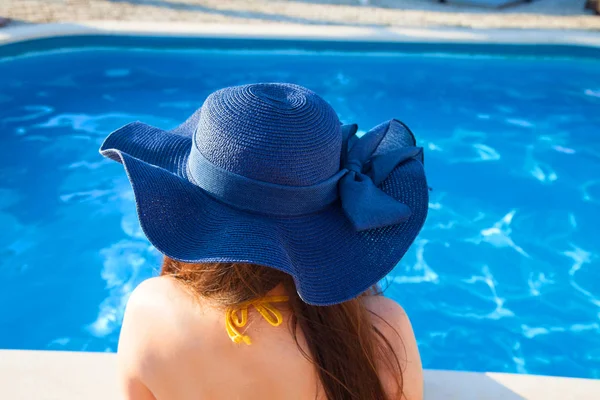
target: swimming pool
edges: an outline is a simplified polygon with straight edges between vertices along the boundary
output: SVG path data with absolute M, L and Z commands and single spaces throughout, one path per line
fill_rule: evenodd
M 122 167 L 101 157 L 96 151 L 108 132 L 135 119 L 165 128 L 174 126 L 195 110 L 209 93 L 221 87 L 259 81 L 290 81 L 309 87 L 330 101 L 344 122 L 357 122 L 363 131 L 394 116 L 408 123 L 426 149 L 426 169 L 432 187 L 429 220 L 409 253 L 389 277 L 387 294 L 400 302 L 412 318 L 425 368 L 515 372 L 600 378 L 600 240 L 597 235 L 600 222 L 600 56 L 597 50 L 579 47 L 543 46 L 396 44 L 169 39 L 99 36 L 39 40 L 0 47 L 0 328 L 0 348 L 115 351 L 123 309 L 128 294 L 139 282 L 157 273 L 160 257 L 144 238 L 137 221 L 132 194 Z

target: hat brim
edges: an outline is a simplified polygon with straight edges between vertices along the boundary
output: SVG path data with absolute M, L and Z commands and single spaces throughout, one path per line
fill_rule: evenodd
M 110 134 L 100 149 L 102 154 L 123 164 L 134 191 L 137 211 L 141 226 L 149 241 L 162 253 L 176 260 L 187 262 L 247 262 L 271 267 L 287 273 L 293 277 L 300 297 L 307 303 L 315 305 L 332 305 L 354 298 L 379 281 L 395 267 L 419 233 L 426 218 L 428 207 L 428 189 L 422 162 L 414 158 L 398 166 L 378 187 L 412 209 L 411 218 L 400 224 L 357 232 L 342 211 L 339 200 L 320 212 L 296 217 L 273 217 L 235 209 L 217 200 L 187 179 L 186 164 L 199 111 L 182 125 L 170 132 L 137 122 L 125 126 Z M 414 137 L 406 128 L 404 142 L 414 146 Z

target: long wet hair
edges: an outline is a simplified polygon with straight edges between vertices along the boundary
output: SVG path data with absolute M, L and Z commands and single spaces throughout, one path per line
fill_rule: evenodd
M 400 362 L 390 342 L 372 323 L 372 314 L 358 298 L 330 306 L 314 306 L 304 303 L 298 296 L 295 285 L 291 276 L 275 269 L 254 264 L 240 263 L 184 263 L 165 257 L 161 274 L 174 277 L 197 296 L 208 299 L 225 308 L 234 307 L 238 304 L 264 296 L 281 283 L 289 297 L 289 306 L 291 313 L 289 328 L 299 350 L 315 367 L 324 391 L 328 400 L 392 400 L 386 393 L 377 366 L 383 366 L 396 380 L 395 398 L 402 398 L 402 374 Z M 304 336 L 308 351 L 301 347 L 298 337 L 299 329 Z M 381 294 L 377 286 L 361 296 Z

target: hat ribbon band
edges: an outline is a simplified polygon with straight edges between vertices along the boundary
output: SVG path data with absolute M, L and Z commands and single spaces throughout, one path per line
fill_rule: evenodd
M 356 230 L 361 231 L 401 223 L 410 217 L 411 211 L 408 206 L 390 196 L 377 187 L 393 170 L 397 166 L 411 159 L 421 160 L 422 147 L 406 146 L 382 154 L 372 155 L 381 139 L 381 132 L 369 132 L 360 138 L 354 136 L 355 131 L 349 134 L 345 133 L 341 169 L 334 175 L 323 181 L 311 186 L 294 186 L 282 185 L 251 179 L 224 169 L 215 165 L 203 156 L 193 143 L 187 165 L 187 174 L 190 181 L 224 203 L 238 209 L 278 217 L 294 217 L 322 211 L 339 198 L 344 212 Z

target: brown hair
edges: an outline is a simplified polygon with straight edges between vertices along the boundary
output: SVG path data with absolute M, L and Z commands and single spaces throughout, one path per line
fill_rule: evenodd
M 354 399 L 385 400 L 389 399 L 378 373 L 377 365 L 383 364 L 396 380 L 398 399 L 402 392 L 402 376 L 400 363 L 390 342 L 372 323 L 369 312 L 358 298 L 330 306 L 314 306 L 304 303 L 297 294 L 294 282 L 291 276 L 275 269 L 254 264 L 240 263 L 184 263 L 165 257 L 161 274 L 172 276 L 182 283 L 196 295 L 208 299 L 226 308 L 233 307 L 243 302 L 264 296 L 281 283 L 290 297 L 289 305 L 292 312 L 290 320 L 290 331 L 300 351 L 316 368 L 325 393 L 329 400 L 349 400 Z M 301 329 L 308 347 L 308 353 L 300 346 L 298 338 L 298 328 Z M 380 294 L 378 287 L 374 287 L 362 296 Z

